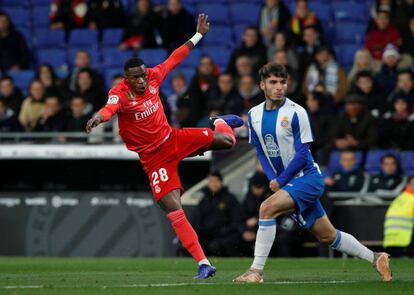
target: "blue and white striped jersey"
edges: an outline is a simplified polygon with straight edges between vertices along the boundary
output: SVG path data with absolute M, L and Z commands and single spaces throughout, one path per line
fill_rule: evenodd
M 266 110 L 264 102 L 252 108 L 249 112 L 249 143 L 255 145 L 260 161 L 269 180 L 277 179 L 280 185 L 283 186 L 292 179 L 298 177 L 316 172 L 320 174 L 318 166 L 314 161 L 307 143 L 311 143 L 313 139 L 309 118 L 305 109 L 286 97 L 284 101 L 279 108 L 272 110 Z M 299 151 L 305 156 L 299 157 L 295 157 Z M 285 171 L 290 166 L 287 172 Z

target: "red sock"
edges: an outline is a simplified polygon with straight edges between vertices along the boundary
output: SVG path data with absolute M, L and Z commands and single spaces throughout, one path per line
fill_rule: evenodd
M 198 263 L 201 260 L 206 258 L 202 248 L 198 240 L 198 236 L 189 222 L 186 217 L 184 211 L 181 209 L 169 213 L 167 216 L 178 237 L 183 245 Z
M 217 121 L 217 123 L 215 123 L 215 131 L 219 133 L 228 135 L 232 138 L 233 144 L 234 146 L 236 143 L 236 139 L 233 132 L 232 128 L 223 121 L 219 120 L 221 121 Z

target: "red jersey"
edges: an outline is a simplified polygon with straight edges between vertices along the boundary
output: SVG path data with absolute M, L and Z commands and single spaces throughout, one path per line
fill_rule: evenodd
M 159 89 L 162 82 L 168 73 L 187 56 L 190 50 L 189 46 L 183 45 L 174 51 L 166 61 L 153 68 L 147 68 L 148 80 L 147 87 L 145 93 L 141 94 L 136 94 L 128 85 L 124 79 L 109 91 L 109 97 L 106 106 L 99 111 L 105 121 L 111 119 L 114 114 L 118 114 L 119 133 L 126 145 L 127 149 L 141 153 L 151 153 L 157 149 L 163 142 L 167 140 L 172 130 L 167 120 L 159 95 Z

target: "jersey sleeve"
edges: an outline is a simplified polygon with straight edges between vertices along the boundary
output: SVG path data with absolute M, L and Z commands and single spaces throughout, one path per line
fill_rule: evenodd
M 103 117 L 103 118 L 105 122 L 111 119 L 121 108 L 121 94 L 119 93 L 114 92 L 110 91 L 108 95 L 108 99 L 106 105 L 97 112 Z
M 172 52 L 172 54 L 162 63 L 158 65 L 153 69 L 159 80 L 164 80 L 166 75 L 179 64 L 182 62 L 189 53 L 190 52 L 190 48 L 186 45 L 184 44 Z
M 302 143 L 309 143 L 314 141 L 311 129 L 310 121 L 307 113 L 305 109 L 301 108 L 294 114 L 292 121 L 292 127 L 295 139 L 295 145 L 297 139 Z
M 263 150 L 257 135 L 252 125 L 251 120 L 251 115 L 249 112 L 248 116 L 249 134 L 249 143 L 255 146 L 258 159 L 269 181 L 276 179 L 276 174 L 272 167 L 271 166 Z

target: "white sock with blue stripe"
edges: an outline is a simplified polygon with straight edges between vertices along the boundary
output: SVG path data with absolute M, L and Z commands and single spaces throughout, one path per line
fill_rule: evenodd
M 276 219 L 259 219 L 259 227 L 257 233 L 255 245 L 255 249 L 254 253 L 255 257 L 251 267 L 252 268 L 260 270 L 263 270 L 274 241 L 276 233 Z
M 336 238 L 334 242 L 329 246 L 336 250 L 347 254 L 351 256 L 360 258 L 368 261 L 372 263 L 374 262 L 374 252 L 359 242 L 356 238 L 349 234 L 338 230 L 336 232 Z

